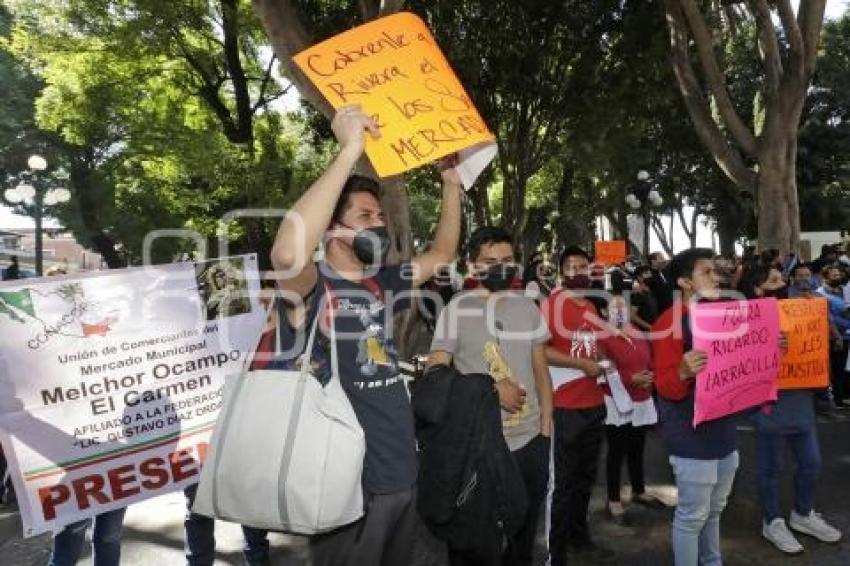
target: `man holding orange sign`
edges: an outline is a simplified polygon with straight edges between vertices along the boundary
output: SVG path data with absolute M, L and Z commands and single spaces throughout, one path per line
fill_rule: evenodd
M 286 366 L 304 355 L 309 356 L 317 379 L 323 383 L 338 377 L 362 428 L 366 443 L 362 482 L 366 504 L 365 516 L 357 522 L 311 538 L 313 566 L 410 565 L 418 517 L 416 507 L 418 466 L 413 414 L 407 390 L 399 369 L 399 356 L 393 337 L 393 315 L 410 306 L 412 290 L 431 278 L 439 267 L 454 260 L 460 234 L 460 178 L 449 162 L 442 168 L 443 204 L 439 224 L 429 251 L 397 266 L 386 263 L 390 242 L 376 182 L 350 173 L 362 155 L 367 136 L 374 140 L 382 134 L 377 123 L 358 106 L 345 106 L 338 111 L 331 125 L 340 146 L 339 153 L 321 177 L 298 200 L 282 222 L 271 255 L 286 316 L 276 322 L 282 354 L 270 363 Z M 315 323 L 319 328 L 312 352 L 306 352 L 305 337 Z M 314 262 L 312 256 L 319 244 L 324 243 L 324 259 Z M 334 370 L 332 340 L 338 349 L 338 371 Z

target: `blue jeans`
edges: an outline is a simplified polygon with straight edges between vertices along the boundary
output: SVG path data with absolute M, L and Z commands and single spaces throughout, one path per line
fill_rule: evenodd
M 119 566 L 123 520 L 126 508 L 122 508 L 100 514 L 95 517 L 92 539 L 93 566 Z M 92 519 L 86 519 L 68 525 L 54 537 L 48 566 L 72 566 L 76 564 L 82 553 L 85 542 L 85 534 L 87 529 L 92 523 Z
M 735 474 L 739 461 L 738 451 L 734 451 L 723 459 L 717 460 L 700 460 L 670 456 L 678 490 L 678 504 L 676 508 L 672 529 L 672 541 L 676 566 L 717 566 L 722 565 L 720 547 L 720 517 L 732 488 Z
M 813 510 L 817 482 L 821 467 L 821 455 L 815 426 L 813 422 L 810 427 L 789 433 L 776 430 L 765 431 L 757 429 L 757 483 L 764 519 L 767 523 L 783 515 L 780 508 L 779 495 L 784 445 L 788 443 L 796 462 L 796 468 L 794 477 L 795 495 L 794 506 L 797 513 L 807 515 Z
M 197 488 L 197 483 L 184 489 L 187 502 L 187 512 L 184 520 L 185 536 L 185 553 L 188 566 L 212 566 L 215 560 L 215 540 L 214 533 L 215 519 L 191 512 L 191 507 L 193 503 Z M 269 543 L 267 537 L 267 531 L 244 526 L 242 527 L 244 539 L 243 556 L 246 566 L 257 566 L 269 564 Z

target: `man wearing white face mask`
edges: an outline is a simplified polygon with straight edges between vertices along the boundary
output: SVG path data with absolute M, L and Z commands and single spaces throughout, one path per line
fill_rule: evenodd
M 434 276 L 438 267 L 455 259 L 460 233 L 460 198 L 462 191 L 459 175 L 450 162 L 442 164 L 443 202 L 439 224 L 429 251 L 402 265 L 386 265 L 390 242 L 376 182 L 350 174 L 364 152 L 366 136 L 379 137 L 378 125 L 357 106 L 341 107 L 331 125 L 340 145 L 339 153 L 319 179 L 298 200 L 280 226 L 271 257 L 286 307 L 285 318 L 279 325 L 283 345 L 296 344 L 296 334 L 310 328 L 318 315 L 322 334 L 327 334 L 327 324 L 334 324 L 339 356 L 339 377 L 364 432 L 367 445 L 362 479 L 367 507 L 365 517 L 358 522 L 311 540 L 312 564 L 342 566 L 410 564 L 417 518 L 416 499 L 417 458 L 413 414 L 404 382 L 400 375 L 392 325 L 394 310 L 410 306 L 410 297 L 404 295 Z M 317 339 L 313 352 L 308 352 L 320 380 L 329 379 L 329 343 L 326 336 Z M 321 241 L 325 242 L 325 258 L 315 264 L 310 258 Z M 325 317 L 326 309 L 333 309 L 333 317 Z

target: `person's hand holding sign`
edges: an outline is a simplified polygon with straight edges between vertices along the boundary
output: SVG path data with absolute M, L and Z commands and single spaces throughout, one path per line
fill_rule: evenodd
M 705 352 L 697 350 L 691 350 L 684 354 L 679 369 L 679 376 L 682 381 L 691 381 L 706 366 L 707 360 L 707 355 Z
M 457 170 L 458 160 L 457 154 L 453 154 L 440 160 L 438 165 L 441 175 L 444 188 L 448 187 L 459 188 L 463 185 L 459 174 Z
M 380 132 L 377 124 L 373 119 L 362 112 L 360 105 L 348 105 L 339 109 L 333 119 L 331 125 L 334 134 L 340 144 L 341 150 L 356 153 L 358 157 L 363 153 L 365 146 L 365 138 L 364 133 L 368 131 L 374 139 L 380 138 Z

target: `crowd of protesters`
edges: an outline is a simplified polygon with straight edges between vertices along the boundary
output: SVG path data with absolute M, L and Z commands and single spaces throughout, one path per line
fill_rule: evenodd
M 548 565 L 557 566 L 611 555 L 588 523 L 588 509 L 604 448 L 608 520 L 625 523 L 629 515 L 627 503 L 666 508 L 644 480 L 644 448 L 647 431 L 655 427 L 664 439 L 678 494 L 671 532 L 671 551 L 677 566 L 721 564 L 721 519 L 739 464 L 756 467 L 763 523 L 753 528 L 784 553 L 802 552 L 801 534 L 830 544 L 842 535 L 816 511 L 816 488 L 821 461 L 815 416 L 848 406 L 847 358 L 850 323 L 849 259 L 836 247 L 826 247 L 815 262 L 748 250 L 743 257 L 718 257 L 709 249 L 689 249 L 668 260 L 660 252 L 616 266 L 596 266 L 587 250 L 571 246 L 551 255 L 537 254 L 521 266 L 514 248 L 514 235 L 495 227 L 478 227 L 465 244 L 465 274 L 456 269 L 461 227 L 461 185 L 453 163 L 442 163 L 443 204 L 439 224 L 429 251 L 401 265 L 388 265 L 389 239 L 376 183 L 349 173 L 362 155 L 366 135 L 377 135 L 377 125 L 356 107 L 345 107 L 331 124 L 340 144 L 339 154 L 283 221 L 272 252 L 277 287 L 288 294 L 284 308 L 274 311 L 258 348 L 271 350 L 275 335 L 285 343 L 310 326 L 327 301 L 356 313 L 330 322 L 355 339 L 339 343 L 340 379 L 367 438 L 363 483 L 367 504 L 364 519 L 311 539 L 313 565 L 401 566 L 411 564 L 417 525 L 421 520 L 448 544 L 451 565 L 534 565 L 536 533 L 545 528 Z M 706 365 L 707 353 L 693 349 L 688 313 L 692 302 L 721 300 L 728 289 L 747 298 L 825 297 L 829 304 L 831 388 L 782 392 L 774 405 L 693 426 L 695 377 Z M 416 436 L 424 422 L 419 410 L 432 382 L 447 379 L 453 394 L 469 375 L 488 376 L 484 399 L 502 412 L 497 447 L 511 458 L 496 458 L 496 450 L 463 452 L 464 462 L 447 460 L 446 452 Z M 421 321 L 433 336 L 424 369 L 415 378 L 411 396 L 403 380 L 394 379 L 401 371 L 390 317 L 381 316 L 385 295 L 418 288 L 428 291 L 416 301 Z M 213 519 L 188 512 L 185 524 L 188 565 L 212 565 L 214 557 Z M 122 511 L 97 516 L 93 541 L 96 566 L 119 564 Z M 787 521 L 779 503 L 780 454 L 788 445 L 797 461 L 794 504 Z M 52 565 L 76 563 L 88 522 L 74 524 L 56 537 Z M 245 526 L 246 564 L 270 564 L 266 532 Z M 736 426 L 748 418 L 756 429 L 757 461 L 740 462 Z M 456 463 L 459 483 L 439 485 L 423 474 L 437 462 Z M 428 522 L 433 506 L 444 499 L 459 502 L 447 523 Z M 328 348 L 318 341 L 310 355 L 319 380 L 326 379 Z M 471 445 L 492 446 L 493 439 L 467 428 L 456 433 Z M 631 488 L 627 502 L 620 496 L 624 463 Z M 295 359 L 275 359 L 263 367 L 293 367 Z M 309 259 L 321 244 L 325 257 L 315 264 Z M 191 509 L 194 489 L 185 492 Z

